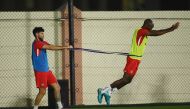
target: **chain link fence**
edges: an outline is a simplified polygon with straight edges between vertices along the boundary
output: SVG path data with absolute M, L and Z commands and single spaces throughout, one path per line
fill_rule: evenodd
M 0 93 L 0 107 L 16 107 L 33 106 L 35 97 L 37 95 L 38 91 L 36 88 L 34 74 L 31 61 L 31 54 L 32 48 L 31 48 L 34 37 L 32 33 L 33 28 L 37 26 L 42 26 L 45 30 L 45 38 L 49 43 L 56 44 L 62 44 L 61 37 L 61 25 L 60 21 L 52 20 L 60 17 L 59 12 L 1 12 L 0 23 L 0 34 L 1 32 L 0 41 L 0 62 L 1 60 L 0 67 L 0 88 L 1 86 Z M 61 52 L 54 52 L 48 51 L 48 54 L 50 69 L 54 72 L 59 80 L 62 76 L 62 71 L 61 69 L 62 61 L 59 61 L 61 57 Z M 47 105 L 47 94 L 42 101 L 41 105 Z
M 151 12 L 138 12 L 112 11 L 110 12 L 82 12 L 81 18 L 79 17 L 75 17 L 75 21 L 77 22 L 75 30 L 75 42 L 77 47 L 92 49 L 105 51 L 122 52 L 129 52 L 133 33 L 136 28 L 140 28 L 147 17 L 152 19 L 155 24 L 155 29 L 160 29 L 169 27 L 174 23 L 178 21 L 180 22 L 180 26 L 178 30 L 159 37 L 149 37 L 149 41 L 144 56 L 137 74 L 131 84 L 128 85 L 112 95 L 111 102 L 113 104 L 131 104 L 154 103 L 175 103 L 190 102 L 190 81 L 189 77 L 190 67 L 189 63 L 190 61 L 190 39 L 189 34 L 190 24 L 189 13 L 188 11 L 184 12 L 181 11 L 177 12 L 159 12 L 155 11 Z M 68 28 L 62 24 L 64 20 L 58 20 L 63 17 L 60 12 L 1 12 L 0 23 L 0 62 L 0 107 L 19 107 L 32 106 L 36 95 L 38 91 L 35 86 L 35 81 L 31 61 L 31 45 L 34 39 L 32 32 L 33 28 L 37 26 L 42 26 L 45 30 L 45 38 L 49 43 L 62 45 L 63 42 L 68 44 L 68 39 L 63 39 L 62 35 L 67 33 Z M 75 69 L 77 73 L 76 80 L 77 87 L 76 85 L 77 101 L 78 99 L 77 105 L 85 104 L 86 105 L 97 105 L 97 88 L 107 86 L 116 80 L 122 77 L 126 60 L 125 56 L 106 54 L 93 53 L 76 51 L 75 60 L 79 59 L 76 63 Z M 54 73 L 58 79 L 66 78 L 70 77 L 63 77 L 62 73 L 66 72 L 69 65 L 62 61 L 63 56 L 69 55 L 58 51 L 48 51 L 49 64 L 50 68 Z M 48 106 L 47 93 L 41 104 L 43 106 Z
M 88 19 L 82 22 L 83 26 L 82 47 L 87 48 L 97 49 L 105 51 L 124 52 L 129 52 L 133 34 L 134 30 L 142 26 L 144 21 L 147 17 L 152 19 L 155 24 L 155 29 L 164 29 L 169 27 L 176 22 L 180 22 L 180 26 L 178 30 L 164 35 L 159 37 L 149 37 L 149 42 L 144 55 L 137 74 L 131 83 L 112 95 L 111 102 L 113 104 L 131 104 L 154 103 L 167 103 L 190 102 L 189 93 L 190 89 L 189 84 L 190 83 L 189 76 L 190 67 L 188 63 L 190 62 L 189 48 L 189 44 L 190 39 L 189 34 L 189 24 L 190 20 L 187 14 L 188 12 L 174 12 L 170 11 L 164 12 L 155 11 L 151 12 L 83 12 L 83 17 Z M 84 104 L 97 104 L 97 88 L 104 87 L 109 85 L 116 80 L 120 79 L 123 75 L 123 69 L 125 65 L 126 61 L 126 57 L 117 55 L 98 54 L 83 52 L 83 73 Z

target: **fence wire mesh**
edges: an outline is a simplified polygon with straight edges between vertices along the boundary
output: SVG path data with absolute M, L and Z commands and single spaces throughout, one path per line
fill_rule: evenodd
M 189 90 L 188 86 L 189 82 L 189 55 L 189 32 L 188 34 L 189 23 L 188 23 L 190 19 L 182 12 L 123 12 L 83 12 L 83 18 L 87 18 L 82 21 L 82 48 L 89 48 L 97 50 L 116 52 L 129 52 L 133 34 L 136 28 L 140 28 L 143 24 L 144 20 L 149 16 L 153 21 L 155 25 L 155 29 L 164 29 L 169 27 L 176 22 L 180 22 L 180 26 L 178 30 L 172 32 L 159 37 L 149 37 L 148 45 L 147 47 L 138 71 L 132 82 L 124 87 L 116 93 L 113 94 L 111 98 L 111 104 L 130 104 L 153 103 L 164 103 L 189 102 Z M 120 79 L 123 75 L 123 69 L 127 60 L 125 56 L 102 54 L 83 52 L 82 55 L 82 63 L 83 85 L 83 104 L 97 104 L 97 88 L 102 87 L 109 86 L 113 81 Z M 178 14 L 182 16 L 174 16 Z M 104 99 L 102 104 L 105 104 Z M 174 14 L 167 14 L 172 13 Z
M 32 50 L 31 45 L 34 39 L 32 32 L 35 26 L 42 26 L 45 30 L 45 38 L 49 43 L 56 44 L 61 44 L 61 34 L 60 30 L 61 26 L 60 22 L 52 19 L 60 18 L 58 12 L 24 12 L 1 12 L 0 22 L 0 31 L 1 35 L 0 40 L 0 61 L 1 59 L 0 67 L 1 65 L 0 72 L 0 99 L 1 97 L 0 104 L 1 107 L 17 107 L 30 106 L 34 104 L 34 100 L 36 95 L 38 91 L 35 84 L 34 74 L 31 61 L 31 52 Z M 48 51 L 48 53 L 50 68 L 54 72 L 58 72 L 54 74 L 59 78 L 61 78 L 61 66 L 62 62 L 58 60 L 62 57 L 60 52 L 54 52 Z M 47 94 L 40 105 L 47 105 Z
M 178 30 L 159 37 L 149 37 L 149 41 L 137 74 L 131 83 L 112 95 L 111 102 L 113 104 L 130 104 L 153 103 L 165 103 L 190 102 L 190 89 L 189 85 L 190 81 L 189 76 L 190 68 L 189 64 L 190 60 L 190 39 L 189 35 L 190 21 L 188 12 L 128 12 L 118 11 L 116 12 L 82 12 L 82 17 L 74 20 L 80 23 L 75 24 L 75 36 L 82 36 L 75 40 L 76 42 L 76 46 L 81 46 L 82 48 L 86 48 L 105 51 L 122 52 L 129 52 L 133 33 L 136 28 L 140 28 L 147 16 L 151 16 L 155 25 L 155 29 L 160 29 L 169 27 L 174 23 L 178 21 L 180 22 L 180 26 Z M 61 16 L 61 12 L 2 12 L 0 19 L 0 62 L 0 107 L 17 107 L 32 106 L 36 95 L 38 91 L 35 86 L 35 82 L 33 70 L 31 62 L 31 45 L 34 39 L 32 33 L 32 29 L 37 26 L 42 26 L 45 30 L 45 38 L 49 43 L 61 45 L 65 41 L 68 43 L 62 36 L 64 33 Z M 77 98 L 77 105 L 83 104 L 88 105 L 97 105 L 97 88 L 107 86 L 114 81 L 122 77 L 124 68 L 126 61 L 126 56 L 84 52 L 76 51 L 75 59 L 80 59 L 76 63 L 76 72 L 81 74 L 76 74 L 76 84 L 78 84 L 76 88 Z M 63 56 L 62 52 L 54 51 L 56 52 L 48 51 L 49 64 L 50 68 L 54 73 L 58 79 L 62 79 L 62 75 L 65 65 L 62 61 Z M 40 105 L 47 106 L 47 95 L 43 99 Z

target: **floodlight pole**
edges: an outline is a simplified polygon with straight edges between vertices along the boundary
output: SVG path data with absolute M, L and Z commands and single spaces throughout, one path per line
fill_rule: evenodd
M 72 106 L 76 105 L 76 101 L 75 88 L 75 63 L 74 54 L 74 50 L 70 50 L 70 58 L 69 56 L 70 60 L 70 94 L 71 100 L 70 98 L 71 102 L 70 101 L 71 105 Z M 68 0 L 68 6 L 69 22 L 69 44 L 74 47 L 74 19 L 73 14 L 74 16 L 73 11 L 73 0 Z

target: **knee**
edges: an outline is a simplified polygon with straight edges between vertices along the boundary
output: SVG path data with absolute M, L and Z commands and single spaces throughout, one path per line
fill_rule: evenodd
M 132 78 L 123 78 L 123 82 L 126 84 L 128 84 L 132 82 Z
M 41 89 L 40 91 L 39 89 L 39 94 L 44 95 L 46 94 L 46 89 Z
M 128 81 L 128 83 L 131 83 L 132 82 L 132 78 L 131 77 Z
M 60 92 L 61 89 L 59 85 L 58 85 L 53 89 L 57 92 Z

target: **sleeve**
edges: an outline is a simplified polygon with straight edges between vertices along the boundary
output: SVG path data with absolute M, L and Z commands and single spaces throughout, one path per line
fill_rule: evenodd
M 42 49 L 43 46 L 47 44 L 40 41 L 38 41 L 35 43 L 35 47 L 38 49 Z
M 45 46 L 46 45 L 51 45 L 46 41 L 44 41 Z
M 145 36 L 148 36 L 146 35 L 150 32 L 146 29 L 140 29 L 137 34 L 136 42 L 138 45 L 142 45 L 141 44 Z
M 138 36 L 147 36 L 147 35 L 149 32 L 149 30 L 145 29 L 141 29 L 141 31 L 139 31 Z

